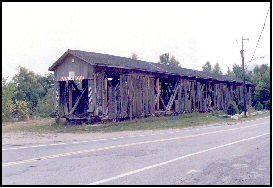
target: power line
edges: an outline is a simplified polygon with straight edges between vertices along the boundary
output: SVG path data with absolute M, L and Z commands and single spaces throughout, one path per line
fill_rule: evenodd
M 268 14 L 270 10 L 270 5 L 269 8 L 267 12 L 263 27 L 258 40 L 253 54 L 251 60 L 248 62 L 251 62 L 252 61 L 254 56 L 256 52 L 256 50 L 259 44 L 261 36 L 265 27 L 266 22 Z

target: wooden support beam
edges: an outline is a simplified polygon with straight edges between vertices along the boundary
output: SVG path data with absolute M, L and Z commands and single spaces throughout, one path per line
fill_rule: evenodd
M 195 88 L 195 81 L 191 81 L 191 93 L 190 91 L 191 95 L 190 97 L 191 99 L 191 108 L 194 112 L 195 110 L 195 98 L 196 94 L 194 93 L 196 93 Z
M 106 116 L 107 116 L 108 112 L 107 108 L 108 98 L 108 94 L 107 96 L 108 90 L 108 81 L 105 75 L 104 77 L 104 81 L 103 79 L 104 84 L 103 91 L 103 115 Z
M 93 85 L 94 83 L 93 88 L 93 96 L 94 110 L 94 115 L 97 116 L 98 115 L 98 111 L 97 96 L 97 74 L 98 73 L 94 74 L 94 80 Z
M 172 106 L 177 93 L 178 89 L 180 86 L 180 80 L 178 80 L 175 86 L 174 92 L 171 96 L 167 105 L 166 110 L 166 111 L 170 111 L 170 110 Z
M 69 115 L 73 114 L 74 111 L 78 105 L 80 100 L 82 97 L 84 93 L 87 88 L 88 87 L 84 88 L 82 92 L 81 93 L 81 94 L 77 99 L 73 107 L 68 114 Z
M 166 110 L 166 104 L 165 106 L 164 101 L 160 95 L 159 96 L 159 97 L 163 105 L 165 112 Z
M 156 89 L 157 93 L 156 100 L 156 109 L 159 110 L 160 109 L 160 105 L 159 96 L 161 92 L 160 89 L 160 80 L 158 77 L 156 80 Z
M 133 105 L 132 107 L 133 99 L 133 92 L 132 94 L 133 90 L 132 81 L 132 77 L 131 75 L 129 76 L 128 77 L 129 92 L 128 90 L 129 94 L 129 116 L 130 120 L 132 120 L 133 114 Z
M 72 101 L 73 103 L 72 98 L 72 83 L 71 82 L 73 81 L 68 81 L 68 91 L 69 99 L 68 98 L 69 102 L 68 110 L 70 111 L 72 108 Z
M 186 106 L 187 108 L 187 84 L 186 80 L 183 80 L 182 86 L 183 88 L 183 96 L 182 94 L 183 100 L 183 112 L 186 112 L 187 110 Z
M 177 113 L 182 113 L 182 79 L 180 79 L 180 87 L 178 89 L 178 102 L 176 110 Z
M 149 94 L 150 92 L 149 96 L 150 95 L 149 99 L 150 115 L 154 115 L 155 113 L 155 104 L 156 104 L 154 100 L 155 93 L 154 90 L 154 79 L 155 78 L 151 77 L 149 79 Z

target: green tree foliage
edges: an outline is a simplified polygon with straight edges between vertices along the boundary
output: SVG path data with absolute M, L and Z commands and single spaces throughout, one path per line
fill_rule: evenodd
M 216 74 L 221 75 L 223 74 L 220 67 L 218 61 L 214 66 L 212 70 L 212 72 Z
M 15 104 L 16 108 L 15 112 L 14 112 L 16 116 L 20 121 L 24 121 L 29 119 L 30 113 L 30 111 L 28 103 L 25 101 L 23 101 L 15 100 Z
M 220 75 L 222 75 L 223 74 L 220 67 L 218 61 L 212 68 L 212 64 L 208 61 L 202 66 L 202 70 L 205 72 L 214 73 Z
M 231 71 L 229 67 L 228 66 L 227 75 L 233 77 L 234 77 L 234 75 L 232 71 Z
M 202 70 L 206 72 L 212 72 L 212 66 L 210 62 L 208 61 L 202 66 Z
M 14 95 L 16 90 L 16 86 L 15 83 L 9 82 L 8 83 L 7 78 L 2 78 L 2 120 L 7 120 L 11 118 L 12 114 L 15 110 Z
M 138 60 L 139 58 L 137 54 L 136 53 L 132 53 L 131 58 L 131 59 Z
M 30 110 L 33 112 L 37 106 L 39 99 L 44 98 L 48 91 L 48 89 L 52 87 L 53 80 L 53 76 L 52 75 L 48 75 L 44 77 L 41 76 L 36 74 L 32 71 L 30 71 L 27 69 L 23 67 L 19 67 L 18 70 L 19 68 L 18 74 L 15 75 L 13 79 L 14 83 L 16 83 L 16 89 L 15 98 L 19 101 L 26 101 Z
M 258 101 L 255 106 L 255 109 L 258 110 L 262 110 L 263 108 L 263 104 L 262 104 Z
M 238 105 L 239 112 L 242 113 L 244 110 L 244 102 L 242 101 L 240 101 Z
M 254 105 L 258 102 L 262 103 L 263 105 L 266 101 L 270 100 L 270 90 L 271 92 L 270 83 L 270 68 L 268 65 L 264 64 L 263 65 L 257 66 L 254 69 L 252 75 L 251 80 L 255 85 L 256 86 L 255 89 L 253 101 Z
M 260 65 L 256 65 L 253 71 L 249 71 L 245 70 L 245 80 L 251 82 L 255 84 L 255 91 L 253 97 L 253 101 L 252 99 L 253 106 L 257 106 L 258 103 L 259 109 L 262 105 L 263 106 L 267 109 L 266 103 L 270 104 L 270 90 L 271 92 L 270 83 L 270 68 L 267 64 L 264 64 Z M 243 70 L 241 66 L 237 64 L 233 64 L 232 71 L 227 71 L 227 75 L 238 78 L 243 79 Z
M 233 71 L 233 75 L 237 78 L 243 79 L 243 70 L 242 72 L 243 69 L 241 68 L 243 67 L 237 64 L 233 64 L 232 71 Z
M 178 60 L 177 61 L 173 55 L 170 59 L 170 57 L 169 53 L 165 53 L 161 55 L 160 55 L 159 59 L 160 59 L 159 63 L 166 65 L 177 66 L 177 67 L 181 65 L 180 64 Z
M 270 100 L 268 100 L 266 101 L 264 107 L 265 105 L 265 109 L 270 110 L 271 108 L 271 104 Z
M 233 64 L 231 75 L 227 74 L 230 76 L 238 78 L 243 79 L 243 71 L 242 66 L 237 64 Z M 252 72 L 250 71 L 245 70 L 245 80 L 247 81 L 251 81 Z
M 228 104 L 227 110 L 227 114 L 230 115 L 234 115 L 239 112 L 238 106 L 237 106 L 235 101 L 230 101 Z
M 6 78 L 2 78 L 2 120 L 7 121 L 13 118 L 17 118 L 20 120 L 24 120 L 28 119 L 32 115 L 37 115 L 45 117 L 49 117 L 54 108 L 53 107 L 53 101 L 49 98 L 53 95 L 51 94 L 53 87 L 53 74 L 49 74 L 42 76 L 34 73 L 23 67 L 19 67 L 18 72 L 12 79 L 9 83 Z
M 37 109 L 36 111 L 37 115 L 41 116 L 42 117 L 48 117 L 52 115 L 53 113 L 54 106 L 53 95 L 53 88 L 51 88 L 44 98 L 40 99 L 38 102 Z

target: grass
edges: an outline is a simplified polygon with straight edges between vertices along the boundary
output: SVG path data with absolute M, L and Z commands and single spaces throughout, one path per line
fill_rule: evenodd
M 224 113 L 220 111 L 221 112 L 199 113 L 189 113 L 176 116 L 148 117 L 150 118 L 135 119 L 131 121 L 112 122 L 103 124 L 89 125 L 72 125 L 65 122 L 61 122 L 60 124 L 56 124 L 53 119 L 32 120 L 25 122 L 2 123 L 2 133 L 9 132 L 22 132 L 45 133 L 75 133 L 108 132 L 130 131 L 141 130 L 153 130 L 160 129 L 181 128 L 197 126 L 202 125 L 222 123 L 230 123 L 237 122 L 254 119 L 260 117 L 269 116 L 269 111 L 259 115 L 243 118 L 239 120 L 232 120 L 229 118 L 223 117 Z

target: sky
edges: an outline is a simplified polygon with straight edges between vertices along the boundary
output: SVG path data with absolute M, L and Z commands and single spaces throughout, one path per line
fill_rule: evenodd
M 49 73 L 48 68 L 68 49 L 89 51 L 126 57 L 130 57 L 132 53 L 136 53 L 142 61 L 158 62 L 160 55 L 167 52 L 178 60 L 183 68 L 202 70 L 202 66 L 209 60 L 214 65 L 217 61 L 224 73 L 235 63 L 242 65 L 240 51 L 242 46 L 241 42 L 242 36 L 250 41 L 244 41 L 245 58 L 246 66 L 250 69 L 256 64 L 270 64 L 270 12 L 268 15 L 262 35 L 254 57 L 253 61 L 249 62 L 254 52 L 260 34 L 264 25 L 265 17 L 271 3 L 267 2 L 256 3 L 250 2 L 248 3 L 2 3 L 2 76 L 11 78 L 16 74 L 18 66 L 22 66 L 42 75 Z

